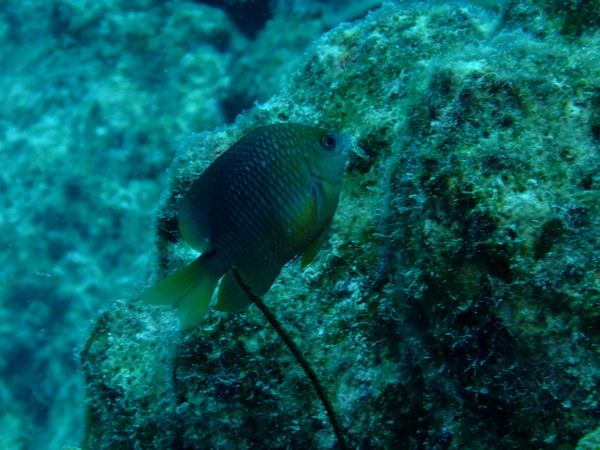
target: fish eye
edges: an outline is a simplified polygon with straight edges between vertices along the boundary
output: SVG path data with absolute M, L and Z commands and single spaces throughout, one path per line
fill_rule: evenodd
M 324 149 L 330 151 L 335 149 L 336 147 L 337 142 L 335 136 L 331 134 L 326 134 L 321 140 L 321 144 Z

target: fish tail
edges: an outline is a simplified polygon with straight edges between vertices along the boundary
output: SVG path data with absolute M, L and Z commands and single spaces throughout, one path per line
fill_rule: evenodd
M 202 255 L 188 266 L 165 279 L 143 292 L 139 298 L 146 303 L 156 305 L 169 305 L 178 303 L 177 311 L 182 329 L 188 329 L 198 325 L 202 320 L 209 306 L 214 291 L 220 277 L 211 270 L 207 256 Z

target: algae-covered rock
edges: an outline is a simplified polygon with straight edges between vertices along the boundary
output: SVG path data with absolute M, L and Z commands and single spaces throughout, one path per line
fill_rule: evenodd
M 342 195 L 331 238 L 313 263 L 304 270 L 291 263 L 264 298 L 320 375 L 353 448 L 490 449 L 521 448 L 574 449 L 581 437 L 597 427 L 600 329 L 599 242 L 600 208 L 600 99 L 597 48 L 600 37 L 592 28 L 578 37 L 545 27 L 563 17 L 525 2 L 484 9 L 466 3 L 387 4 L 361 21 L 340 25 L 317 41 L 279 95 L 239 117 L 234 125 L 190 136 L 180 148 L 157 214 L 157 257 L 152 282 L 190 262 L 196 256 L 178 235 L 176 213 L 182 193 L 211 160 L 247 132 L 262 124 L 285 121 L 319 125 L 352 135 L 358 146 L 347 167 Z M 210 311 L 200 328 L 180 333 L 173 309 L 147 306 L 132 298 L 116 302 L 98 321 L 81 356 L 87 383 L 86 449 L 149 448 L 226 449 L 235 448 L 335 448 L 336 441 L 324 411 L 302 370 L 254 305 L 236 315 Z
M 576 450 L 596 450 L 600 449 L 600 429 L 596 429 L 589 433 L 580 440 L 577 445 Z

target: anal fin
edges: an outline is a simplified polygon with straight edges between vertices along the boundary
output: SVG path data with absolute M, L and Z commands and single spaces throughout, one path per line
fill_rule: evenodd
M 251 301 L 243 290 L 239 286 L 230 270 L 221 280 L 218 293 L 218 301 L 215 307 L 218 311 L 231 312 L 239 310 L 250 305 Z M 262 267 L 258 268 L 239 268 L 240 273 L 256 295 L 261 296 L 267 292 L 281 271 L 281 267 L 276 267 L 272 264 L 270 269 Z

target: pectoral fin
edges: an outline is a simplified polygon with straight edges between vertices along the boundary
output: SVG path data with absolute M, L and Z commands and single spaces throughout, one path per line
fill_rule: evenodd
M 312 185 L 311 194 L 315 202 L 316 208 L 316 220 L 317 222 L 321 219 L 323 212 L 325 204 L 325 195 L 323 187 L 320 183 L 314 182 Z

